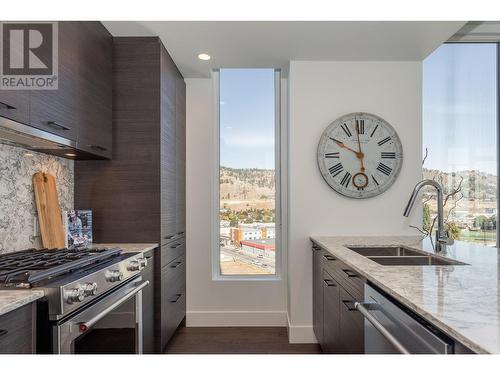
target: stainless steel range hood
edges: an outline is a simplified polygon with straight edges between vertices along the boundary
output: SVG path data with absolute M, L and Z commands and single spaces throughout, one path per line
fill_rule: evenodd
M 0 117 L 0 143 L 23 148 L 35 151 L 52 154 L 60 156 L 70 156 L 64 154 L 70 152 L 75 151 L 76 142 L 64 138 L 48 132 L 34 128 L 6 118 Z

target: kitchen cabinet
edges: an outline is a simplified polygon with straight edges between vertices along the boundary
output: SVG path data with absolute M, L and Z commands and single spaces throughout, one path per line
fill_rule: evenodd
M 154 249 L 144 253 L 147 263 L 146 267 L 142 270 L 142 278 L 149 281 L 149 285 L 142 290 L 142 309 L 143 331 L 143 354 L 155 354 L 155 328 L 154 321 L 155 317 L 154 312 L 154 294 L 155 289 L 154 270 L 154 252 L 158 251 L 158 249 Z
M 77 149 L 106 158 L 111 158 L 112 154 L 112 65 L 113 43 L 112 37 L 100 22 L 79 22 L 80 31 L 78 37 L 80 66 L 79 71 L 80 80 L 77 107 L 77 119 L 78 125 L 76 143 Z
M 165 281 L 175 272 L 169 268 L 185 254 L 185 86 L 183 77 L 159 39 L 155 37 L 121 37 L 113 39 L 113 133 L 112 142 L 113 156 L 111 160 L 80 160 L 75 162 L 75 208 L 92 208 L 93 214 L 94 240 L 100 242 L 154 242 L 160 244 L 160 251 L 155 253 L 155 312 L 156 352 L 163 352 L 168 341 L 185 315 L 185 272 L 181 272 L 185 265 L 180 266 L 174 283 Z
M 35 353 L 36 314 L 36 307 L 35 303 L 31 303 L 0 316 L 0 354 L 31 354 Z
M 75 152 L 78 159 L 111 158 L 112 152 L 112 37 L 100 22 L 58 22 L 58 90 L 0 90 L 0 116 L 19 122 L 73 141 Z M 64 154 L 56 150 L 45 150 L 49 153 Z
M 319 247 L 313 244 L 313 328 L 317 339 L 325 353 L 351 354 L 364 353 L 364 318 L 354 307 L 355 301 L 364 301 L 364 285 L 366 281 L 344 263 Z
M 70 140 L 76 140 L 77 130 L 77 117 L 76 112 L 79 92 L 80 90 L 79 68 L 80 64 L 89 63 L 80 60 L 80 53 L 78 40 L 81 29 L 81 22 L 58 22 L 58 58 L 59 62 L 58 75 L 58 90 L 30 90 L 30 125 L 39 129 L 44 130 Z

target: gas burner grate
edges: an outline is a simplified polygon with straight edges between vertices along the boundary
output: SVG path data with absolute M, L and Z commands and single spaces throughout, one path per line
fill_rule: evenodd
M 17 287 L 15 286 L 30 287 L 35 283 L 43 281 L 68 273 L 76 271 L 96 263 L 100 263 L 121 254 L 121 249 L 117 248 L 77 248 L 75 249 L 44 249 L 40 250 L 32 249 L 1 255 L 0 256 L 0 286 L 9 287 Z

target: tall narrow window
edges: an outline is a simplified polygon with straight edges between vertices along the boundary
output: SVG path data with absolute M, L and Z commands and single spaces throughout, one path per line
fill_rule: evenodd
M 219 243 L 219 267 L 220 275 L 274 275 L 276 270 L 278 246 L 277 215 L 276 161 L 277 157 L 277 128 L 278 120 L 276 76 L 274 69 L 221 69 L 219 73 Z
M 492 246 L 496 246 L 497 206 L 497 116 L 498 110 L 497 43 L 458 43 L 443 45 L 424 61 L 423 80 L 423 141 L 425 161 L 423 167 L 424 178 L 436 179 L 443 184 L 448 201 L 445 207 L 445 216 L 451 234 L 457 239 Z M 433 217 L 436 213 L 436 200 L 430 191 L 424 198 L 424 230 L 431 230 Z

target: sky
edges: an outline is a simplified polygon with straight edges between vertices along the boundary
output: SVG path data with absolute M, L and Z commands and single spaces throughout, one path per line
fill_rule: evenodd
M 275 107 L 274 69 L 220 69 L 220 165 L 235 168 L 247 168 L 274 169 L 275 159 Z
M 475 44 L 444 44 L 423 61 L 423 146 L 428 148 L 429 155 L 424 165 L 426 168 L 443 170 L 448 172 L 475 169 L 496 175 L 496 120 L 497 112 L 496 44 L 477 43 Z

